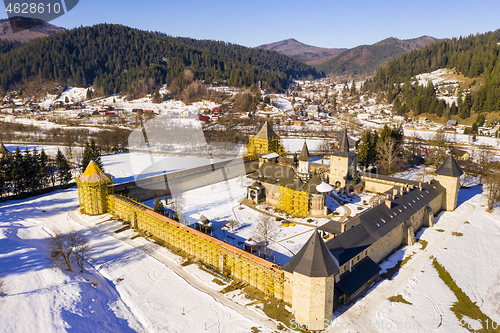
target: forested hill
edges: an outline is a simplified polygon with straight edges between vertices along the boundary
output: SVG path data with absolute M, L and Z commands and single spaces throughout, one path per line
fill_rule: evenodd
M 422 112 L 439 113 L 443 112 L 442 105 L 436 109 L 435 94 L 433 88 L 421 89 L 410 84 L 413 77 L 419 74 L 433 71 L 442 68 L 454 69 L 465 76 L 476 80 L 472 81 L 472 94 L 468 94 L 453 108 L 446 108 L 444 112 L 450 111 L 450 115 L 457 114 L 462 118 L 469 118 L 471 110 L 478 113 L 496 111 L 500 111 L 500 62 L 499 58 L 500 46 L 500 30 L 492 32 L 464 37 L 449 39 L 403 55 L 391 61 L 386 65 L 378 70 L 373 80 L 367 81 L 365 89 L 383 90 L 388 92 L 388 99 L 395 102 L 398 109 L 401 105 L 400 113 L 411 110 L 416 111 L 417 114 Z
M 322 63 L 315 66 L 318 69 L 330 75 L 339 76 L 347 75 L 352 76 L 373 75 L 378 69 L 390 61 L 405 53 L 415 49 L 419 49 L 437 41 L 435 38 L 428 36 L 422 36 L 417 38 L 405 40 L 401 40 L 393 37 L 385 39 L 372 45 L 362 45 L 349 49 L 330 59 Z
M 137 89 L 151 91 L 166 81 L 169 85 L 173 83 L 181 90 L 186 84 L 185 70 L 191 70 L 195 78 L 209 83 L 226 81 L 229 86 L 250 86 L 260 80 L 263 88 L 280 91 L 285 88 L 290 78 L 319 77 L 322 73 L 301 62 L 276 52 L 249 48 L 221 42 L 171 37 L 163 34 L 143 31 L 119 25 L 102 24 L 94 26 L 78 28 L 37 40 L 0 56 L 0 89 L 5 91 L 27 80 L 40 78 L 78 86 L 86 86 L 92 84 L 106 94 L 117 92 L 129 93 Z

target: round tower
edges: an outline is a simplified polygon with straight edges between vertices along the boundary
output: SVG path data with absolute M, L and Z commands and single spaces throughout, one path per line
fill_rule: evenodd
M 107 213 L 107 196 L 110 190 L 109 186 L 113 183 L 112 177 L 103 173 L 94 161 L 91 161 L 87 167 L 84 173 L 75 179 L 78 186 L 78 190 L 80 207 L 80 211 L 82 214 L 93 215 L 99 215 Z
M 455 210 L 457 203 L 459 187 L 459 180 L 463 172 L 457 163 L 452 154 L 450 154 L 443 164 L 434 172 L 437 174 L 437 179 L 439 183 L 445 190 L 442 202 L 441 208 L 444 210 L 451 211 Z

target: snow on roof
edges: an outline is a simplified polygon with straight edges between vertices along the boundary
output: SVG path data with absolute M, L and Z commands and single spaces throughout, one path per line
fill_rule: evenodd
M 316 189 L 318 192 L 325 193 L 331 192 L 334 188 L 330 185 L 324 182 L 320 183 L 322 184 L 316 186 Z

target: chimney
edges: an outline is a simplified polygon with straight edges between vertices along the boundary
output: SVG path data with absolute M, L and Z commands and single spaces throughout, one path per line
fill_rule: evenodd
M 422 188 L 422 184 L 423 183 L 419 182 L 419 190 L 422 191 L 423 189 Z
M 398 190 L 395 188 L 394 187 L 392 196 L 394 197 L 398 194 Z
M 400 186 L 400 195 L 402 196 L 405 192 L 405 187 L 404 186 Z
M 387 208 L 392 209 L 393 205 L 393 202 L 390 200 L 385 200 L 385 206 L 386 204 Z

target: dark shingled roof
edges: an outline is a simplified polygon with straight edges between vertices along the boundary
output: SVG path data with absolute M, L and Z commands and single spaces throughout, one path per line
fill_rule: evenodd
M 321 184 L 322 181 L 318 174 L 314 174 L 308 181 L 304 182 L 296 175 L 293 167 L 272 163 L 263 163 L 261 167 L 253 173 L 247 176 L 249 178 L 257 182 L 286 187 L 298 191 L 307 191 L 312 194 L 317 193 L 316 186 Z
M 349 150 L 349 139 L 347 133 L 347 128 L 344 128 L 344 131 L 340 142 L 339 143 L 339 148 L 341 152 L 348 152 Z
M 380 268 L 370 257 L 365 257 L 355 265 L 352 267 L 350 272 L 348 271 L 340 276 L 339 282 L 335 283 L 335 287 L 336 287 L 344 294 L 349 298 L 350 298 L 365 285 L 365 284 L 378 275 Z
M 457 163 L 452 154 L 450 154 L 443 164 L 435 171 L 436 174 L 445 176 L 456 177 L 460 177 L 463 173 L 463 172 Z
M 313 234 L 302 248 L 287 264 L 282 267 L 286 271 L 291 273 L 296 272 L 309 277 L 327 277 L 339 272 L 339 267 L 336 261 L 331 254 L 326 245 L 319 235 L 318 231 L 314 230 Z
M 350 150 L 355 150 L 359 141 L 358 139 L 353 139 L 355 138 L 348 137 L 349 147 Z M 335 138 L 339 145 L 340 147 L 340 144 L 343 138 L 344 134 L 344 132 L 342 131 L 340 132 L 336 132 L 335 134 Z
M 274 132 L 272 128 L 269 124 L 267 120 L 261 129 L 255 137 L 255 138 L 264 139 L 276 138 L 278 137 L 276 133 Z
M 298 159 L 298 160 L 303 161 L 308 161 L 312 160 L 311 156 L 310 156 L 306 142 L 304 142 L 302 150 L 300 155 Z
M 402 195 L 398 195 L 395 200 L 392 200 L 392 206 L 390 209 L 384 202 L 372 208 L 366 210 L 348 220 L 348 222 L 355 226 L 327 242 L 327 246 L 339 262 L 340 267 L 345 263 L 397 227 L 416 213 L 441 193 L 444 192 L 444 188 L 436 181 L 432 181 L 431 184 L 426 183 L 422 183 L 422 191 L 417 187 Z

